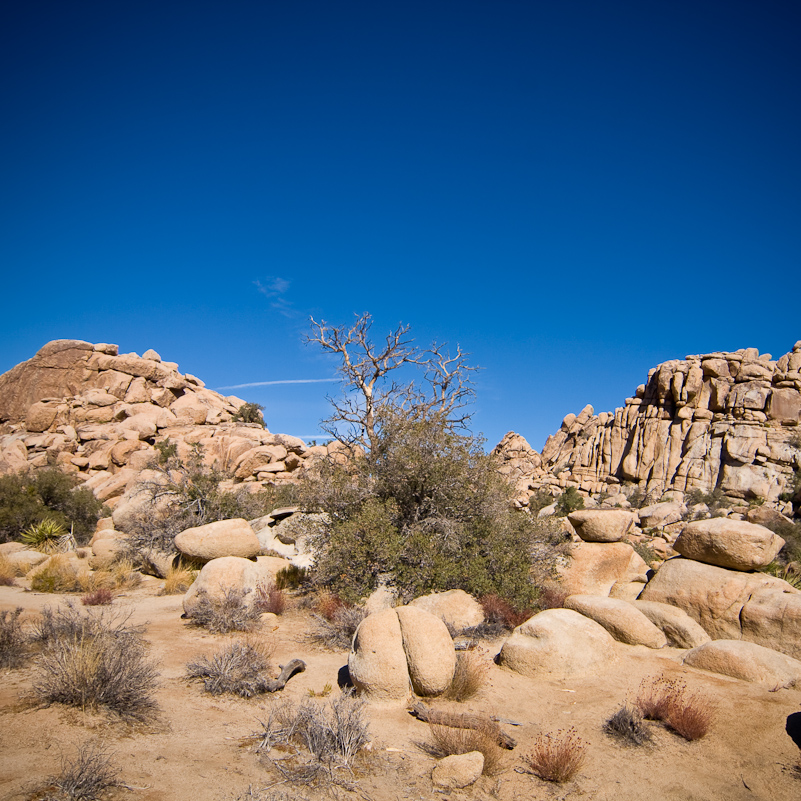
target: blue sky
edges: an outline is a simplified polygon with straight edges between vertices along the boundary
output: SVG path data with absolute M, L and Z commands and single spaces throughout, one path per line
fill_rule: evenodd
M 334 364 L 301 342 L 310 314 L 339 324 L 369 310 L 378 333 L 407 322 L 419 342 L 458 342 L 481 367 L 473 426 L 493 444 L 513 428 L 539 449 L 565 416 L 592 402 L 597 412 L 619 406 L 658 362 L 694 353 L 754 346 L 778 356 L 800 339 L 801 142 L 801 6 L 796 2 L 662 2 L 581 0 L 460 2 L 271 2 L 36 2 L 4 3 L 0 12 L 0 271 L 0 370 L 7 370 L 55 337 L 115 342 L 126 352 L 153 348 L 214 388 L 256 382 L 316 379 L 317 383 L 277 384 L 235 391 L 263 405 L 269 429 L 310 437 L 326 412 Z

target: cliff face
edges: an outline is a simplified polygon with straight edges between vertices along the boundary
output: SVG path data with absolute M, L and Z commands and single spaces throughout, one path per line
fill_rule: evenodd
M 590 405 L 564 419 L 559 431 L 549 437 L 539 457 L 519 436 L 509 433 L 495 450 L 504 471 L 516 479 L 521 502 L 535 491 L 544 488 L 556 493 L 571 485 L 592 494 L 611 491 L 621 484 L 631 483 L 656 499 L 668 491 L 683 493 L 695 488 L 708 492 L 717 488 L 731 498 L 776 500 L 792 487 L 794 469 L 801 467 L 801 340 L 790 352 L 774 361 L 769 354 L 760 355 L 756 349 L 688 356 L 685 360 L 670 360 L 649 371 L 647 380 L 621 408 L 596 415 Z

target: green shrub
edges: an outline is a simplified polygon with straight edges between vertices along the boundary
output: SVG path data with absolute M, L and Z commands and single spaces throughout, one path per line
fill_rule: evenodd
M 556 502 L 556 515 L 560 517 L 566 516 L 570 513 L 584 508 L 584 498 L 575 487 L 568 487 L 559 497 Z
M 50 518 L 45 518 L 28 527 L 21 535 L 20 540 L 30 548 L 47 553 L 53 553 L 63 549 L 61 545 L 67 533 L 62 524 Z
M 265 423 L 263 417 L 262 412 L 264 408 L 262 405 L 255 403 L 246 403 L 239 407 L 238 411 L 232 416 L 232 420 L 247 423 L 255 423 L 264 427 Z

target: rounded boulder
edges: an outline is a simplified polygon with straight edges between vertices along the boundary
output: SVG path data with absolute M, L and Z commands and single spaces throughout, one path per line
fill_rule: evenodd
M 569 514 L 568 519 L 578 535 L 585 542 L 609 543 L 622 541 L 626 536 L 637 518 L 637 515 L 631 512 L 622 510 L 602 510 L 590 509 L 576 511 Z
M 422 609 L 441 619 L 448 625 L 459 631 L 479 625 L 484 621 L 484 612 L 480 603 L 465 591 L 460 589 L 455 589 L 450 591 L 434 593 L 419 597 L 410 602 L 409 606 Z
M 627 601 L 608 597 L 588 595 L 571 595 L 564 601 L 564 608 L 576 611 L 600 624 L 618 641 L 632 645 L 644 645 L 650 648 L 658 649 L 667 646 L 666 635 L 640 611 Z
M 244 605 L 252 604 L 255 598 L 255 590 L 258 585 L 269 585 L 273 579 L 270 571 L 258 563 L 239 557 L 229 556 L 212 560 L 205 564 L 184 597 L 183 606 L 185 614 L 190 618 L 203 594 L 211 600 L 221 600 L 228 591 L 242 591 Z
M 687 558 L 716 566 L 743 571 L 759 570 L 772 562 L 784 544 L 784 540 L 765 527 L 757 524 L 723 518 L 694 521 L 685 526 L 673 546 L 678 553 Z
M 245 519 L 238 518 L 234 519 L 218 521 L 187 529 L 175 536 L 175 545 L 179 552 L 185 556 L 199 561 L 206 562 L 223 557 L 238 557 L 246 559 L 254 558 L 260 553 L 261 547 L 258 539 L 249 523 Z

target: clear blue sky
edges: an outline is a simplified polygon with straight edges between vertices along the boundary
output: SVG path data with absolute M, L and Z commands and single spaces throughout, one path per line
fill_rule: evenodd
M 754 346 L 778 356 L 801 338 L 799 287 L 801 265 L 801 3 L 685 0 L 363 1 L 93 2 L 25 2 L 3 3 L 0 12 L 0 268 L 1 272 L 0 370 L 8 369 L 54 338 L 117 342 L 124 352 L 154 348 L 214 388 L 245 383 L 331 377 L 334 365 L 300 342 L 310 313 L 339 324 L 370 310 L 379 333 L 408 322 L 419 341 L 457 341 L 481 367 L 474 424 L 493 445 L 510 428 L 520 432 L 539 450 L 565 414 L 592 402 L 598 412 L 619 406 L 657 362 L 694 353 Z M 336 385 L 310 382 L 235 390 L 243 398 L 264 404 L 269 429 L 310 437 Z

